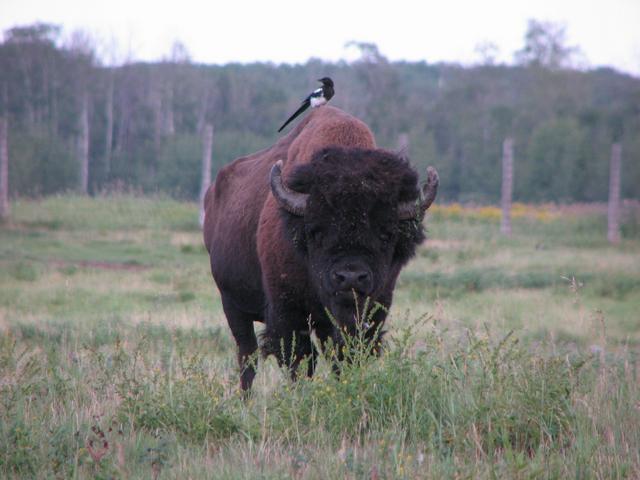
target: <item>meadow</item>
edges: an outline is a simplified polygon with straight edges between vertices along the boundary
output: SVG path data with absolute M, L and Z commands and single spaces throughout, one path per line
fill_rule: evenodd
M 429 238 L 401 275 L 387 326 L 387 348 L 380 359 L 364 356 L 357 339 L 340 378 L 323 359 L 314 379 L 291 383 L 272 358 L 261 363 L 251 397 L 239 394 L 234 346 L 210 272 L 197 221 L 197 205 L 161 197 L 67 195 L 14 202 L 11 221 L 0 226 L 0 478 L 247 478 L 341 479 L 346 478 L 640 478 L 640 207 L 627 205 L 620 246 L 607 245 L 605 211 L 599 207 L 515 206 L 513 235 L 506 239 L 498 234 L 499 211 L 491 207 L 435 206 L 426 220 Z

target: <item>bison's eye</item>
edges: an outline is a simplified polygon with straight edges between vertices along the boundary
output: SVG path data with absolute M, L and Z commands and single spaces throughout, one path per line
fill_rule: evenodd
M 322 229 L 318 227 L 315 227 L 308 230 L 308 236 L 313 242 L 317 243 L 321 243 L 324 235 L 324 233 Z

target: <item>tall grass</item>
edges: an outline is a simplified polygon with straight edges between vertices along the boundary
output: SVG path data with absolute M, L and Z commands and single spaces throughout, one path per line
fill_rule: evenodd
M 164 199 L 119 196 L 95 198 L 60 197 L 16 204 L 13 220 L 0 231 L 0 478 L 370 478 L 640 478 L 640 372 L 638 366 L 639 242 L 628 236 L 618 248 L 606 246 L 598 215 L 544 219 L 516 217 L 512 239 L 501 239 L 493 219 L 432 217 L 428 224 L 431 239 L 401 275 L 387 326 L 386 346 L 379 358 L 371 357 L 360 335 L 347 341 L 339 376 L 333 373 L 333 356 L 321 357 L 315 377 L 292 383 L 272 358 L 260 364 L 252 395 L 245 397 L 239 392 L 234 342 L 229 334 L 196 227 L 197 207 Z
M 430 322 L 419 334 L 408 328 L 394 334 L 380 359 L 371 357 L 364 343 L 352 342 L 350 359 L 341 364 L 341 375 L 335 375 L 328 361 L 322 360 L 317 376 L 292 383 L 279 373 L 272 387 L 245 399 L 237 389 L 234 369 L 220 358 L 208 339 L 194 345 L 185 336 L 169 335 L 151 339 L 144 328 L 126 332 L 127 342 L 119 338 L 108 344 L 75 348 L 64 339 L 56 344 L 4 336 L 0 350 L 1 397 L 0 424 L 0 470 L 6 476 L 124 476 L 161 469 L 178 476 L 192 467 L 173 464 L 186 447 L 203 470 L 218 457 L 241 462 L 233 471 L 258 475 L 257 466 L 241 458 L 253 449 L 278 445 L 290 454 L 272 459 L 276 469 L 288 470 L 297 454 L 308 478 L 321 478 L 325 471 L 332 478 L 375 471 L 384 477 L 421 477 L 426 464 L 431 472 L 465 472 L 477 467 L 480 477 L 519 471 L 524 475 L 563 476 L 599 472 L 622 477 L 638 473 L 638 458 L 626 453 L 640 445 L 638 406 L 640 399 L 637 367 L 631 355 L 601 356 L 588 353 L 559 354 L 551 344 L 524 347 L 513 332 L 499 337 L 488 331 L 453 333 Z M 332 451 L 337 459 L 329 466 L 323 463 L 322 452 Z M 230 443 L 238 446 L 236 451 L 224 450 Z

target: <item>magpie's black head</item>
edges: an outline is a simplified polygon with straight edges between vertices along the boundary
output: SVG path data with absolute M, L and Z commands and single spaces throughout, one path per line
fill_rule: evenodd
M 333 81 L 331 78 L 327 77 L 322 77 L 324 78 L 318 79 L 323 85 L 333 87 L 334 85 Z

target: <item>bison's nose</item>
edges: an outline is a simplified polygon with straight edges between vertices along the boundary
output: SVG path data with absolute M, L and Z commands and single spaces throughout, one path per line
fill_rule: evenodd
M 331 273 L 331 282 L 335 290 L 342 291 L 355 290 L 358 292 L 367 294 L 370 293 L 372 284 L 372 275 L 370 269 L 364 266 L 360 266 L 349 264 L 341 267 L 334 268 Z

